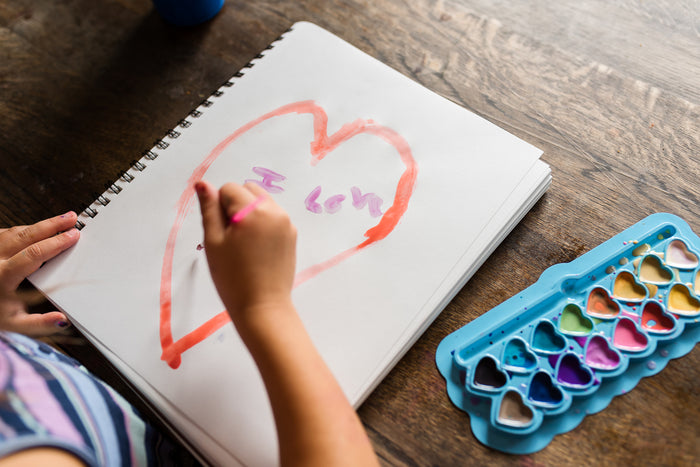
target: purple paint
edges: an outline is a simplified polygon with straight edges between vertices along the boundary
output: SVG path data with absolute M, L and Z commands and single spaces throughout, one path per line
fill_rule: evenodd
M 564 355 L 559 363 L 557 374 L 557 379 L 560 383 L 575 387 L 584 387 L 590 384 L 592 380 L 592 373 L 583 366 L 576 354 L 568 353 Z
M 327 212 L 332 214 L 341 209 L 342 203 L 345 199 L 344 195 L 339 194 L 330 197 L 324 202 L 324 206 Z
M 611 370 L 616 368 L 620 365 L 621 359 L 620 353 L 611 348 L 607 340 L 602 335 L 595 335 L 590 340 L 586 348 L 585 362 L 589 366 L 596 369 Z
M 572 338 L 582 347 L 584 347 L 587 339 L 585 336 L 576 336 Z
M 358 187 L 354 186 L 350 188 L 353 200 L 353 206 L 358 209 L 361 209 L 368 205 L 369 212 L 372 217 L 378 217 L 382 215 L 381 208 L 383 201 L 380 197 L 373 193 L 362 194 L 361 190 Z
M 561 355 L 559 354 L 548 355 L 548 360 L 552 368 L 556 368 L 557 363 Z
M 263 188 L 270 193 L 279 193 L 285 191 L 282 187 L 272 184 L 275 182 L 284 181 L 286 177 L 269 169 L 262 167 L 253 167 L 252 169 L 254 173 L 262 177 L 262 180 L 247 179 L 245 182 L 255 183 Z
M 323 209 L 321 205 L 316 201 L 320 195 L 322 189 L 321 186 L 318 186 L 312 190 L 305 200 L 305 205 L 307 210 L 313 213 L 318 214 L 322 213 Z

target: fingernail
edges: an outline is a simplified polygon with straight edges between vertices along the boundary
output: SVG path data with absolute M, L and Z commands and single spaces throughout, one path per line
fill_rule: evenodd
M 194 187 L 197 193 L 197 194 L 201 196 L 205 192 L 205 188 L 204 184 L 200 181 L 199 181 L 195 183 Z
M 60 216 L 60 218 L 64 218 L 72 216 L 75 213 L 72 211 L 70 211 Z

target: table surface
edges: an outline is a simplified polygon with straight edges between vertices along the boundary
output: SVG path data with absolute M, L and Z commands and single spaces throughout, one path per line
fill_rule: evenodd
M 700 350 L 670 363 L 659 375 L 643 380 L 631 393 L 615 398 L 605 411 L 587 417 L 574 431 L 558 436 L 542 451 L 526 456 L 509 456 L 484 447 L 471 435 L 468 416 L 451 405 L 433 359 L 438 343 L 452 332 L 533 283 L 547 267 L 576 258 L 652 212 L 677 213 L 700 233 L 700 188 L 700 4 L 698 0 L 642 2 L 635 0 L 573 0 L 520 2 L 505 0 L 294 0 L 227 1 L 221 13 L 207 24 L 190 29 L 176 29 L 163 23 L 147 0 L 6 0 L 0 3 L 0 161 L 0 225 L 24 224 L 82 206 L 186 114 L 295 21 L 306 20 L 322 26 L 418 82 L 544 150 L 543 160 L 552 167 L 553 185 L 358 410 L 380 458 L 387 465 L 687 465 L 700 462 Z M 109 375 L 102 362 L 92 363 L 94 371 Z

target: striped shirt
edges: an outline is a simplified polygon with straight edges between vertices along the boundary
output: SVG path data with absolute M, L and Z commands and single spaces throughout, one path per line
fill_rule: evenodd
M 195 463 L 187 451 L 169 440 L 141 417 L 134 407 L 107 385 L 92 375 L 75 360 L 54 350 L 51 346 L 19 334 L 0 331 L 0 447 L 0 457 L 26 449 L 37 447 L 52 447 L 67 450 L 89 465 L 100 466 L 145 465 L 190 465 Z

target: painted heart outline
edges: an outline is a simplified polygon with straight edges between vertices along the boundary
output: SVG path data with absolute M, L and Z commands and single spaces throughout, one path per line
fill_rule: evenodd
M 327 134 L 328 117 L 324 109 L 313 101 L 301 101 L 282 106 L 240 127 L 220 142 L 193 172 L 188 181 L 185 189 L 178 200 L 176 217 L 168 236 L 161 272 L 160 295 L 160 337 L 162 353 L 161 357 L 173 370 L 179 367 L 183 353 L 204 340 L 230 321 L 227 311 L 222 311 L 181 338 L 174 340 L 172 333 L 172 275 L 174 251 L 180 229 L 195 198 L 194 184 L 202 178 L 213 163 L 229 145 L 254 127 L 274 117 L 293 114 L 310 114 L 313 118 L 314 139 L 310 142 L 311 166 L 315 165 L 342 143 L 360 134 L 369 134 L 382 139 L 395 148 L 405 167 L 397 185 L 392 205 L 386 210 L 376 225 L 367 230 L 363 235 L 366 239 L 326 260 L 310 266 L 296 274 L 294 282 L 295 287 L 338 264 L 370 245 L 383 239 L 392 232 L 406 211 L 413 191 L 418 169 L 409 146 L 403 137 L 393 130 L 370 120 L 360 119 L 345 124 L 331 136 Z

